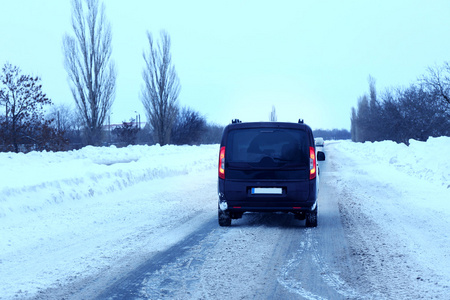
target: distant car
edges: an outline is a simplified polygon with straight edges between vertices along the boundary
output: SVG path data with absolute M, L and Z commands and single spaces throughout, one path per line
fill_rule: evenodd
M 231 226 L 231 220 L 241 218 L 245 212 L 286 212 L 293 213 L 297 219 L 306 220 L 306 227 L 317 227 L 317 208 L 318 185 L 318 161 L 325 160 L 325 154 L 320 151 L 316 153 L 313 134 L 309 126 L 302 123 L 262 122 L 242 123 L 238 119 L 224 129 L 220 147 L 218 173 L 218 192 L 219 196 L 218 211 L 218 221 L 220 226 Z
M 315 139 L 315 143 L 316 147 L 322 147 L 323 150 L 324 144 L 324 139 L 322 137 L 318 137 L 316 138 Z

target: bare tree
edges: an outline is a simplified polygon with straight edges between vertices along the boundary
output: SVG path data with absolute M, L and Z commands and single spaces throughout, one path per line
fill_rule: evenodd
M 0 105 L 5 105 L 5 116 L 0 118 L 0 142 L 4 145 L 0 147 L 17 152 L 30 150 L 59 150 L 62 145 L 63 141 L 60 131 L 51 129 L 51 124 L 53 120 L 45 120 L 44 115 L 44 107 L 52 105 L 51 101 L 42 90 L 41 78 L 22 74 L 19 68 L 8 63 L 4 65 L 0 74 Z
M 376 81 L 375 78 L 370 75 L 369 75 L 368 79 L 369 87 L 369 93 L 370 101 L 371 105 L 374 105 L 377 101 Z
M 428 75 L 424 75 L 421 79 L 421 83 L 425 85 L 429 92 L 433 94 L 444 102 L 448 105 L 450 104 L 450 66 L 449 62 L 445 62 L 444 66 L 428 67 Z
M 99 143 L 101 138 L 103 124 L 113 103 L 115 95 L 116 70 L 114 63 L 111 59 L 112 48 L 111 43 L 112 37 L 110 24 L 105 17 L 105 8 L 103 4 L 99 5 L 99 0 L 72 0 L 72 27 L 74 31 L 75 37 L 65 35 L 63 41 L 63 45 L 65 57 L 65 67 L 68 73 L 71 84 L 72 93 L 78 110 L 84 124 L 86 136 L 86 142 L 91 145 Z
M 145 85 L 142 90 L 141 100 L 145 108 L 148 120 L 153 130 L 155 141 L 161 145 L 169 144 L 170 139 L 171 130 L 178 113 L 178 97 L 180 90 L 180 83 L 174 65 L 172 64 L 170 51 L 171 43 L 170 37 L 167 32 L 161 30 L 159 42 L 155 46 L 151 33 L 147 32 L 149 47 L 149 51 L 142 54 L 145 61 L 145 67 L 142 73 Z
M 269 120 L 272 122 L 276 122 L 277 120 L 277 118 L 275 106 L 272 106 L 272 110 L 269 116 Z
M 71 106 L 67 104 L 61 104 L 59 105 L 53 105 L 49 110 L 46 116 L 47 119 L 54 119 L 53 126 L 59 130 L 64 131 L 68 131 L 76 128 L 78 124 L 75 123 L 77 119 L 76 115 Z
M 357 142 L 359 137 L 358 134 L 358 129 L 357 122 L 358 120 L 356 110 L 353 106 L 351 109 L 351 138 L 353 142 Z
M 188 144 L 190 145 L 199 144 L 202 136 L 206 130 L 206 119 L 198 112 L 188 107 L 183 107 L 179 112 L 172 128 L 171 137 L 172 143 L 178 145 L 184 145 Z
M 59 131 L 62 131 L 64 136 L 69 143 L 68 148 L 79 148 L 83 146 L 83 141 L 82 134 L 83 126 L 82 128 L 83 121 L 80 117 L 79 111 L 74 109 L 72 105 L 64 104 L 54 105 L 48 112 L 46 118 L 53 120 L 52 126 Z

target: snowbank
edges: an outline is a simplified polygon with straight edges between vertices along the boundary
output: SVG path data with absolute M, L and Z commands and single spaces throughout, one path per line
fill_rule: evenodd
M 414 140 L 410 140 L 410 145 L 400 144 L 390 141 L 377 142 L 355 143 L 348 141 L 342 141 L 339 145 L 339 150 L 341 150 L 349 155 L 360 159 L 368 164 L 374 163 L 380 167 L 387 166 L 393 166 L 399 171 L 407 174 L 445 187 L 450 189 L 450 159 L 448 156 L 450 153 L 450 137 L 444 137 L 434 138 L 430 137 L 426 142 L 421 142 Z
M 329 182 L 340 197 L 339 202 L 341 218 L 346 225 L 353 254 L 358 260 L 363 269 L 360 273 L 364 274 L 360 280 L 362 286 L 366 286 L 367 293 L 372 294 L 374 298 L 386 299 L 441 298 L 447 294 L 450 283 L 450 255 L 448 249 L 450 238 L 448 231 L 450 227 L 450 161 L 447 154 L 450 153 L 450 137 L 431 138 L 426 142 L 411 141 L 409 147 L 391 142 L 362 143 L 341 142 L 330 146 L 331 158 L 328 163 L 334 164 L 339 171 L 328 178 Z
M 99 148 L 91 147 L 86 147 L 80 150 L 67 152 L 33 152 L 26 154 L 0 153 L 0 164 L 1 168 L 0 181 L 0 219 L 18 214 L 41 210 L 48 206 L 64 202 L 74 202 L 83 198 L 112 193 L 138 183 L 164 177 L 185 174 L 195 171 L 214 168 L 216 163 L 216 152 L 217 146 L 166 146 L 162 147 L 158 146 L 131 146 L 126 148 L 106 147 Z

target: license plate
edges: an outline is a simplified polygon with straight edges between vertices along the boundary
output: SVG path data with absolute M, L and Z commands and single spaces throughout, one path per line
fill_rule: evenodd
M 252 188 L 252 194 L 282 194 L 282 188 Z

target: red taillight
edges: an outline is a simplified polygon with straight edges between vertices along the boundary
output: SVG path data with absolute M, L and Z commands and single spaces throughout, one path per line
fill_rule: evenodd
M 224 179 L 225 179 L 225 169 L 224 171 L 225 165 L 225 147 L 221 147 L 220 151 L 219 160 L 219 178 Z
M 316 176 L 316 162 L 315 149 L 314 147 L 310 147 L 310 179 L 314 179 Z

